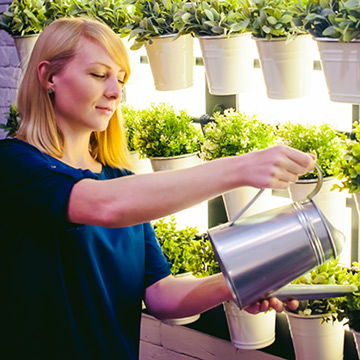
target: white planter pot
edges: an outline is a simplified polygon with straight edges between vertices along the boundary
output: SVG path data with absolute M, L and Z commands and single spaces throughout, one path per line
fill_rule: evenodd
M 333 322 L 331 321 L 321 324 L 322 316 L 301 316 L 286 312 L 289 323 L 291 336 L 293 342 L 296 360 L 343 360 L 345 329 L 342 322 Z
M 266 313 L 252 314 L 240 309 L 233 301 L 228 301 L 223 303 L 232 344 L 236 347 L 242 349 L 259 349 L 271 345 L 275 340 L 276 312 L 273 310 Z
M 18 56 L 22 70 L 24 70 L 30 57 L 33 48 L 39 36 L 37 33 L 33 35 L 19 36 L 15 36 L 13 37 L 15 44 Z
M 200 318 L 200 314 L 195 314 L 197 315 L 182 318 L 178 318 L 162 320 L 162 322 L 167 324 L 170 325 L 183 325 L 192 323 L 196 321 Z M 190 272 L 186 272 L 188 273 L 184 273 L 175 275 L 175 277 L 196 277 Z
M 274 38 L 270 41 L 260 38 L 255 39 L 256 43 L 267 92 L 267 96 L 272 99 L 290 99 L 302 97 L 310 94 L 311 86 L 311 80 L 313 69 L 313 61 L 311 43 L 311 37 L 307 35 L 297 36 L 293 41 L 286 43 L 286 39 L 282 38 Z
M 360 41 L 355 41 L 348 43 L 340 43 L 337 39 L 323 38 L 315 38 L 319 50 L 323 71 L 331 100 L 337 102 L 356 103 L 360 103 Z
M 329 178 L 324 178 L 322 187 L 319 193 L 313 198 L 314 202 L 324 215 L 327 220 L 337 229 L 344 233 L 346 232 L 345 223 L 346 225 L 345 216 L 345 212 L 338 210 L 346 207 L 346 191 L 330 191 L 334 184 L 339 183 L 337 179 L 333 177 L 327 177 Z M 317 183 L 317 179 L 311 179 L 309 180 L 300 180 L 296 183 L 289 186 L 289 194 L 293 201 L 304 200 L 308 196 L 315 187 Z
M 352 329 L 350 329 L 353 334 L 354 338 L 354 340 L 357 352 L 359 358 L 360 360 L 360 332 L 358 332 Z
M 138 152 L 133 151 L 132 153 L 131 151 L 131 156 L 134 168 L 133 170 L 135 174 L 149 173 L 154 171 L 153 170 L 151 164 L 150 159 L 146 158 L 142 159 L 139 158 L 139 156 Z
M 247 91 L 251 89 L 254 57 L 254 46 L 249 33 L 245 33 L 227 38 L 223 36 L 200 36 L 198 37 L 204 63 L 208 87 L 210 94 L 217 95 L 227 95 L 239 93 Z
M 155 85 L 156 90 L 163 91 L 184 89 L 193 86 L 193 69 L 194 65 L 193 46 L 193 37 L 190 35 L 183 35 L 174 41 L 174 35 L 164 35 L 152 38 L 152 44 L 147 44 L 146 49 Z
M 251 187 L 245 186 L 230 191 L 222 195 L 228 219 L 229 220 L 233 219 L 250 201 L 254 196 L 258 193 L 259 189 Z M 257 200 L 250 207 L 244 214 L 243 217 L 247 217 L 256 214 L 269 210 L 273 207 L 272 197 L 270 189 L 266 189 Z
M 360 193 L 353 193 L 353 195 L 355 202 L 356 208 L 358 212 L 359 216 L 360 214 Z
M 175 170 L 195 166 L 200 164 L 201 160 L 198 153 L 192 153 L 194 154 L 189 154 L 176 156 L 172 157 L 154 157 L 150 158 L 151 164 L 154 171 Z

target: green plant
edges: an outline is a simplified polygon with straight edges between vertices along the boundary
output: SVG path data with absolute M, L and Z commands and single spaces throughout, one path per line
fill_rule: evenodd
M 8 115 L 6 116 L 7 122 L 6 124 L 0 124 L 0 129 L 3 129 L 6 133 L 6 137 L 14 137 L 20 125 L 20 116 L 17 107 L 14 102 L 10 107 L 9 112 L 4 115 Z
M 286 37 L 288 41 L 292 40 L 295 36 L 306 33 L 304 28 L 305 16 L 305 7 L 302 0 L 253 0 L 252 6 L 245 13 L 249 18 L 252 35 L 256 38 L 265 38 L 269 40 L 280 37 Z
M 93 0 L 72 0 L 71 13 L 72 16 L 78 16 L 85 15 L 101 21 L 105 23 L 116 33 L 120 34 L 121 37 L 124 37 L 130 33 L 130 29 L 126 27 L 131 23 L 130 17 L 131 7 L 134 1 L 132 0 L 107 0 L 103 1 Z
M 134 38 L 134 43 L 131 47 L 132 50 L 136 50 L 142 47 L 147 42 L 151 44 L 152 42 L 151 38 L 163 35 L 169 35 L 178 34 L 178 29 L 173 21 L 176 13 L 184 4 L 186 0 L 136 0 L 133 6 L 133 10 L 131 13 L 131 22 L 125 29 L 130 32 L 129 39 Z
M 347 319 L 346 324 L 352 329 L 360 333 L 360 280 L 359 265 L 356 261 L 352 265 L 351 271 L 348 272 L 348 282 L 353 285 L 354 285 L 356 289 L 353 293 L 346 295 L 344 301 L 342 301 L 338 310 L 338 315 L 339 321 Z
M 131 105 L 127 103 L 121 103 L 120 107 L 122 116 L 124 121 L 125 131 L 126 129 L 126 135 L 128 146 L 130 151 L 136 151 L 136 148 L 134 142 L 134 135 L 137 124 L 140 120 L 141 116 L 141 110 L 136 109 Z
M 359 0 L 350 0 L 346 1 L 338 0 L 309 0 L 309 1 L 306 7 L 306 17 L 305 28 L 309 33 L 315 37 L 327 37 L 339 39 L 340 42 L 347 42 L 360 37 L 360 4 Z
M 358 142 L 360 139 L 360 125 L 356 122 L 354 124 L 354 131 L 356 140 L 352 140 L 343 135 L 342 138 L 345 144 L 345 148 L 343 157 L 338 160 L 336 164 L 336 170 L 337 178 L 342 181 L 340 185 L 335 184 L 333 189 L 337 189 L 341 191 L 347 189 L 351 193 L 355 193 L 360 192 L 360 143 Z
M 349 284 L 348 275 L 349 273 L 346 267 L 339 265 L 339 259 L 334 259 L 323 264 L 315 268 L 315 269 L 293 281 L 292 284 L 298 284 L 317 285 L 321 284 L 336 285 L 340 285 Z M 345 301 L 345 297 L 336 297 L 336 298 L 309 300 L 301 300 L 299 308 L 297 310 L 291 311 L 302 316 L 317 315 L 324 315 L 324 321 L 335 320 L 341 321 L 343 317 L 338 317 L 338 313 L 343 307 L 343 302 Z
M 315 154 L 317 158 L 317 163 L 321 169 L 324 177 L 333 176 L 336 172 L 336 162 L 342 157 L 344 149 L 339 133 L 331 126 L 325 123 L 318 125 L 293 123 L 289 121 L 278 126 L 276 134 L 280 142 L 284 144 L 304 152 Z M 316 170 L 315 172 L 306 174 L 300 177 L 300 179 L 309 179 L 318 177 Z
M 223 115 L 219 112 L 214 113 L 214 121 L 210 122 L 204 126 L 204 131 L 205 139 L 201 147 L 201 155 L 204 160 L 211 160 L 222 157 L 239 155 L 253 151 L 264 149 L 274 144 L 275 138 L 273 132 L 273 128 L 261 122 L 254 116 L 249 116 L 243 113 L 237 112 L 232 109 L 226 109 Z
M 133 139 L 134 145 L 142 157 L 167 157 L 194 153 L 200 151 L 200 142 L 203 138 L 201 131 L 192 121 L 192 120 L 185 110 L 177 112 L 173 107 L 165 103 L 161 103 L 157 105 L 152 104 L 150 108 L 142 110 L 140 119 L 137 124 Z
M 175 17 L 176 23 L 179 27 L 179 33 L 184 34 L 191 33 L 200 36 L 213 36 L 224 35 L 229 37 L 229 35 L 242 33 L 248 30 L 249 19 L 245 17 L 243 12 L 246 7 L 242 1 L 232 0 L 194 0 L 196 1 L 187 2 L 182 9 L 178 11 Z
M 190 258 L 190 254 L 194 251 L 190 250 L 194 247 L 192 243 L 198 231 L 196 227 L 188 227 L 178 230 L 174 215 L 173 214 L 167 222 L 165 218 L 160 219 L 153 223 L 154 228 L 157 238 L 168 261 L 172 263 L 171 273 L 175 275 L 191 271 Z
M 47 17 L 46 15 L 47 11 L 44 0 L 14 0 L 9 6 L 8 10 L 0 13 L 0 29 L 4 30 L 13 36 L 21 36 L 33 34 L 39 34 L 43 30 Z

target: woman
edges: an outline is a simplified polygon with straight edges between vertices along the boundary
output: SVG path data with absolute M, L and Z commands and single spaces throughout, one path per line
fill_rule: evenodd
M 170 266 L 165 259 L 149 221 L 178 211 L 240 186 L 269 187 L 283 190 L 300 175 L 313 170 L 314 160 L 311 156 L 287 147 L 277 147 L 236 157 L 222 159 L 184 170 L 138 175 L 129 172 L 128 152 L 118 110 L 123 87 L 131 73 L 126 52 L 119 38 L 106 26 L 95 21 L 80 18 L 58 20 L 45 29 L 37 41 L 19 90 L 17 102 L 22 121 L 16 139 L 0 140 L 0 153 L 2 168 L 0 200 L 6 214 L 0 219 L 1 235 L 0 249 L 1 321 L 4 331 L 0 351 L 3 355 L 9 353 L 16 359 L 137 359 L 142 299 L 152 314 L 160 318 L 191 316 L 233 298 L 221 274 L 202 279 L 175 279 L 170 274 Z M 266 311 L 270 306 L 281 312 L 285 305 L 276 298 L 249 306 L 248 312 Z M 294 301 L 287 304 L 294 308 L 298 303 Z

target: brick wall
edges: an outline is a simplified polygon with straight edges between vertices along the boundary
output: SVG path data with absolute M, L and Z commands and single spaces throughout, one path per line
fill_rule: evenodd
M 19 65 L 19 61 L 12 37 L 4 31 L 0 29 L 0 123 L 6 123 L 4 113 L 8 112 L 10 106 L 16 99 L 16 91 L 21 73 Z M 0 0 L 0 11 L 5 11 L 11 2 L 10 0 Z M 4 133 L 0 130 L 0 139 L 4 137 Z

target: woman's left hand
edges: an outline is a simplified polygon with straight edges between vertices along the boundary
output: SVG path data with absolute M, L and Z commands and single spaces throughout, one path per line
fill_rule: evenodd
M 271 308 L 272 308 L 277 312 L 281 312 L 285 310 L 285 305 L 288 309 L 292 310 L 296 310 L 299 306 L 299 302 L 296 300 L 292 300 L 288 302 L 284 303 L 278 299 L 276 298 L 269 298 L 271 299 L 260 301 L 262 302 L 257 302 L 251 305 L 247 306 L 244 310 L 252 314 L 258 314 L 258 313 L 267 311 Z

